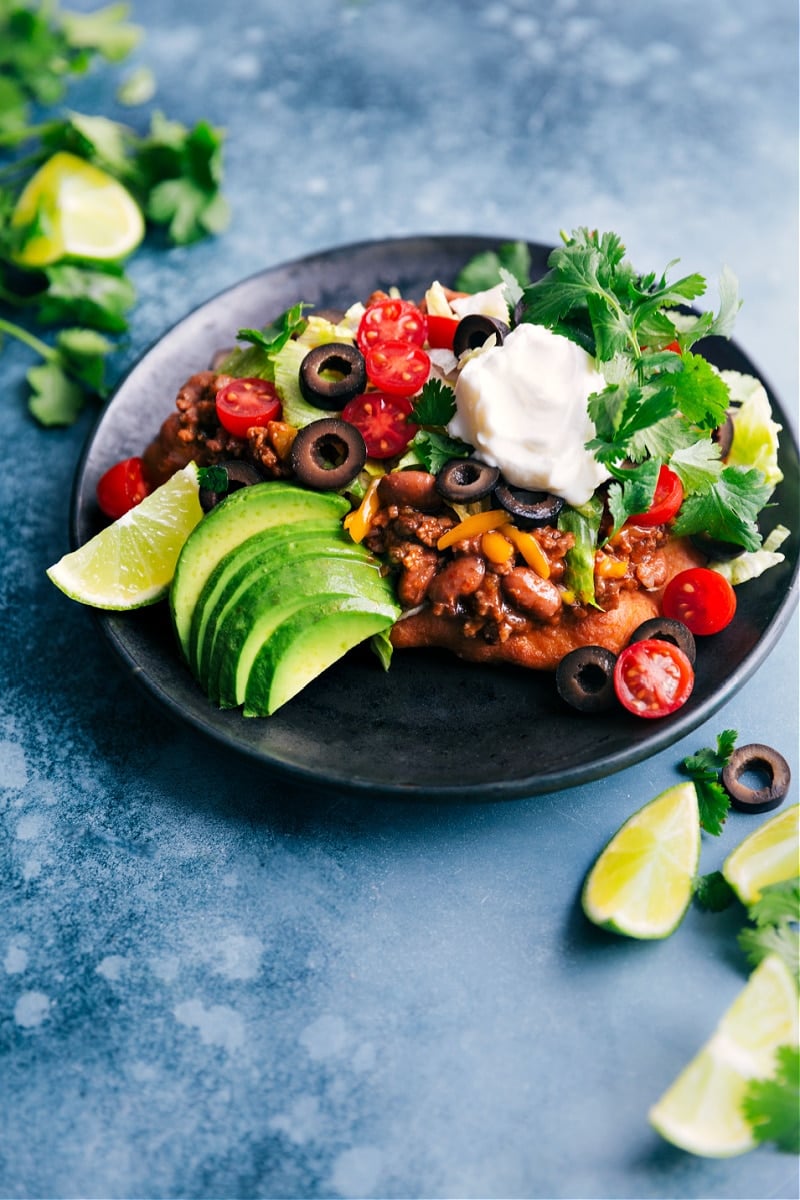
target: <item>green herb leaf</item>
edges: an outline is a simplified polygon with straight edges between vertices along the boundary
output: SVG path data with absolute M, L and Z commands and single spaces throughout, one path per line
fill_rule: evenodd
M 136 296 L 133 284 L 121 268 L 110 265 L 104 267 L 58 264 L 44 269 L 47 287 L 37 298 L 37 314 L 42 324 L 56 324 L 71 320 L 110 333 L 122 333 L 128 329 L 126 314 L 133 306 Z
M 716 912 L 723 911 L 734 903 L 737 897 L 720 870 L 696 878 L 694 889 L 694 898 L 700 907 L 710 912 Z
M 654 496 L 661 464 L 657 459 L 649 459 L 637 466 L 624 469 L 615 468 L 612 464 L 609 468 L 617 481 L 610 484 L 607 493 L 609 509 L 613 522 L 613 528 L 609 531 L 608 538 L 612 537 L 621 527 L 629 517 L 646 512 L 651 506 Z
M 485 251 L 473 257 L 462 269 L 457 276 L 454 285 L 456 290 L 466 292 L 471 294 L 490 289 L 503 281 L 503 270 L 507 271 L 521 287 L 525 287 L 530 281 L 530 253 L 527 243 L 519 241 L 501 245 L 498 251 Z
M 102 397 L 106 395 L 105 377 L 105 360 L 114 348 L 114 344 L 100 333 L 91 329 L 73 328 L 60 331 L 56 338 L 56 346 L 60 360 L 68 374 L 92 392 Z
M 73 424 L 83 407 L 85 399 L 84 389 L 67 374 L 63 366 L 58 361 L 48 361 L 29 369 L 26 376 L 33 393 L 29 401 L 30 412 L 43 426 L 67 426 Z
M 775 953 L 782 957 L 796 978 L 800 979 L 800 937 L 798 933 L 798 923 L 800 919 L 800 877 L 764 887 L 758 900 L 748 907 L 748 917 L 752 923 L 741 931 L 738 938 L 739 944 L 751 966 L 755 966 L 770 953 Z
M 205 467 L 198 467 L 198 479 L 200 488 L 206 488 L 215 493 L 227 493 L 229 480 L 225 468 L 218 465 L 213 465 Z
M 704 531 L 714 538 L 738 544 L 751 551 L 759 550 L 761 538 L 756 522 L 757 516 L 772 494 L 772 487 L 765 483 L 763 472 L 754 468 L 749 470 L 736 466 L 729 466 L 722 469 L 715 483 L 708 489 L 686 497 L 672 529 L 676 536 L 686 536 Z
M 423 465 L 432 474 L 437 474 L 447 462 L 454 458 L 466 458 L 472 453 L 472 447 L 466 443 L 430 429 L 419 429 L 412 439 L 406 453 L 412 453 L 417 461 Z
M 696 788 L 700 812 L 700 824 L 708 833 L 716 836 L 720 834 L 730 809 L 730 797 L 718 779 L 734 750 L 738 734 L 733 730 L 726 730 L 717 736 L 716 749 L 705 748 L 683 759 L 680 765 L 683 772 L 691 778 Z
M 89 13 L 80 13 L 63 10 L 59 14 L 62 28 L 69 43 L 73 48 L 96 51 L 109 61 L 121 61 L 138 45 L 143 33 L 140 27 L 127 23 L 125 19 L 130 11 L 128 3 L 114 3 Z
M 410 419 L 419 425 L 445 427 L 452 419 L 456 410 L 454 389 L 435 377 L 427 380 L 419 394 L 414 401 Z
M 201 121 L 190 130 L 179 123 L 168 121 L 157 112 L 152 119 L 150 135 L 139 144 L 135 153 L 136 176 L 134 182 L 142 197 L 143 207 L 150 220 L 167 226 L 171 239 L 177 244 L 187 244 L 211 233 L 219 233 L 226 227 L 229 217 L 228 205 L 219 189 L 222 175 L 222 132 Z
M 760 1143 L 773 1142 L 780 1151 L 796 1155 L 800 1153 L 800 1122 L 797 1117 L 800 1112 L 800 1048 L 787 1045 L 778 1048 L 776 1055 L 776 1070 L 774 1078 L 749 1081 L 742 1102 L 742 1110 L 756 1141 Z

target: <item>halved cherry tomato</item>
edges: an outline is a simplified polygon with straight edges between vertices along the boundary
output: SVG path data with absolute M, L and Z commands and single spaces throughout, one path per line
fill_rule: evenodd
M 736 595 L 732 586 L 724 576 L 709 568 L 697 567 L 680 572 L 666 586 L 662 600 L 662 613 L 668 618 L 682 621 L 694 635 L 711 635 L 719 632 L 729 624 L 734 616 L 737 604 Z
M 401 341 L 419 346 L 423 345 L 427 336 L 427 322 L 425 314 L 412 302 L 400 299 L 389 298 L 374 303 L 367 308 L 361 319 L 357 333 L 357 343 L 363 354 L 367 353 L 369 349 L 383 341 Z
M 269 421 L 280 419 L 282 412 L 281 402 L 275 387 L 271 382 L 255 377 L 246 377 L 233 379 L 219 390 L 216 397 L 216 410 L 219 421 L 228 432 L 238 437 L 246 437 L 249 428 L 265 426 Z
M 439 348 L 452 350 L 455 331 L 459 322 L 459 318 L 439 315 L 432 315 L 428 312 L 427 319 L 429 345 L 433 348 Z
M 392 457 L 403 452 L 418 428 L 407 419 L 412 410 L 412 405 L 405 397 L 389 395 L 378 391 L 370 391 L 357 396 L 344 407 L 340 415 L 342 419 L 354 425 L 363 435 L 369 457 L 380 459 Z
M 418 346 L 400 341 L 381 341 L 366 353 L 365 362 L 368 379 L 378 389 L 393 395 L 412 396 L 422 388 L 430 373 L 430 359 L 427 353 Z
M 142 457 L 134 456 L 118 462 L 102 475 L 96 487 L 96 493 L 99 506 L 104 514 L 115 521 L 138 504 L 153 490 L 145 477 Z
M 614 670 L 614 686 L 617 697 L 628 711 L 643 718 L 659 718 L 674 712 L 684 704 L 691 694 L 694 683 L 694 670 L 686 654 L 674 644 L 660 639 L 643 639 L 624 648 L 618 656 Z
M 680 478 L 667 466 L 662 464 L 660 469 L 653 500 L 650 507 L 646 513 L 633 515 L 629 519 L 630 523 L 646 527 L 650 527 L 666 523 L 676 515 L 682 503 L 684 494 Z

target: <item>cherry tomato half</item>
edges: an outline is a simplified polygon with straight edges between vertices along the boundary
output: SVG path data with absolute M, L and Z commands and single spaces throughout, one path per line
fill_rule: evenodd
M 618 656 L 614 670 L 614 686 L 617 697 L 628 711 L 643 718 L 660 718 L 674 712 L 684 704 L 691 694 L 694 683 L 694 670 L 686 654 L 672 643 L 659 639 L 643 639 L 624 648 Z
M 453 349 L 453 341 L 459 318 L 427 314 L 428 343 L 432 348 Z
M 381 459 L 392 457 L 403 452 L 418 428 L 407 419 L 412 410 L 412 404 L 404 397 L 391 395 L 377 391 L 370 391 L 357 396 L 345 406 L 340 415 L 342 419 L 355 426 L 362 434 L 370 457 Z
M 422 388 L 430 373 L 430 359 L 426 352 L 418 346 L 400 341 L 381 341 L 366 353 L 365 362 L 368 379 L 378 389 L 393 395 L 412 396 Z
M 419 346 L 423 345 L 427 336 L 427 321 L 424 313 L 412 302 L 399 299 L 389 298 L 377 302 L 367 307 L 360 321 L 356 339 L 359 347 L 364 355 L 374 346 L 383 341 L 401 341 Z
M 650 507 L 646 513 L 637 514 L 629 518 L 630 523 L 646 527 L 650 527 L 666 523 L 676 515 L 682 503 L 684 494 L 680 479 L 667 465 L 661 465 L 653 500 Z
M 219 390 L 216 397 L 216 410 L 219 421 L 228 432 L 237 437 L 246 437 L 249 428 L 264 426 L 270 421 L 280 419 L 282 411 L 281 403 L 274 385 L 270 382 L 256 377 L 246 377 L 233 379 Z
M 99 506 L 104 514 L 115 521 L 138 504 L 153 490 L 145 477 L 143 459 L 135 456 L 118 462 L 102 475 L 97 485 L 96 493 Z
M 732 586 L 724 576 L 709 568 L 697 567 L 680 572 L 666 586 L 662 600 L 662 611 L 665 617 L 682 621 L 694 635 L 711 635 L 719 632 L 729 624 L 734 616 L 737 604 L 736 595 Z

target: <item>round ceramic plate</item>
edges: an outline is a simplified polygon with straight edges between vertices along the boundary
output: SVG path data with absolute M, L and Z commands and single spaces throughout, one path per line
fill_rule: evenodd
M 618 711 L 591 717 L 579 715 L 559 702 L 552 676 L 515 668 L 468 665 L 440 651 L 397 652 L 387 673 L 369 650 L 355 650 L 269 719 L 245 719 L 239 711 L 220 711 L 211 706 L 180 660 L 165 604 L 127 614 L 98 613 L 98 626 L 131 674 L 157 701 L 204 736 L 298 782 L 400 797 L 499 799 L 557 790 L 609 774 L 663 749 L 707 719 L 766 658 L 788 620 L 795 602 L 798 553 L 798 452 L 776 398 L 770 393 L 777 420 L 784 422 L 780 461 L 785 477 L 765 518 L 763 531 L 781 521 L 792 530 L 784 563 L 740 588 L 737 618 L 725 632 L 699 644 L 694 695 L 676 715 L 660 721 L 645 721 Z M 206 368 L 214 351 L 233 344 L 238 329 L 263 325 L 300 300 L 322 307 L 345 306 L 379 288 L 399 287 L 403 294 L 418 298 L 434 278 L 448 284 L 475 253 L 499 246 L 498 238 L 422 237 L 350 245 L 264 271 L 210 300 L 170 330 L 134 367 L 106 407 L 89 440 L 77 474 L 73 500 L 71 536 L 76 547 L 100 528 L 94 488 L 100 475 L 118 459 L 140 453 L 173 408 L 178 387 L 194 372 Z M 718 366 L 756 374 L 754 366 L 733 343 L 709 338 L 702 350 Z M 533 278 L 545 271 L 548 248 L 531 245 Z

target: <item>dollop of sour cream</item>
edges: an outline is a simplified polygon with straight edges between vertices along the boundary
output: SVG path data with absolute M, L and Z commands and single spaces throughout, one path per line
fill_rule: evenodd
M 467 360 L 460 372 L 455 389 L 456 413 L 448 427 L 450 434 L 474 445 L 477 458 L 498 468 L 511 486 L 556 494 L 575 507 L 587 502 L 601 482 L 608 478 L 608 472 L 584 446 L 596 433 L 587 411 L 588 396 L 605 388 L 605 381 L 586 352 L 570 340 L 542 326 L 526 323 L 517 326 L 500 346 L 492 346 Z

